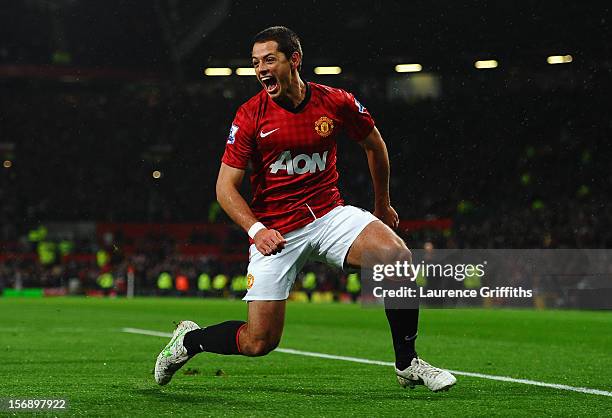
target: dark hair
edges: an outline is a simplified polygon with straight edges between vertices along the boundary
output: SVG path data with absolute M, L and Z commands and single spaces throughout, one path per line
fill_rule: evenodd
M 290 59 L 293 53 L 297 51 L 302 58 L 303 56 L 300 40 L 296 33 L 284 26 L 272 26 L 256 34 L 253 39 L 253 43 L 260 43 L 268 41 L 276 41 L 278 45 L 278 50 L 284 53 L 288 60 Z M 301 68 L 301 61 L 300 63 L 300 70 Z

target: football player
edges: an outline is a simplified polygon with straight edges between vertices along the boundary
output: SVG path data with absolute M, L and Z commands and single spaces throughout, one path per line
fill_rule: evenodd
M 391 203 L 389 192 L 390 167 L 386 146 L 368 110 L 350 93 L 343 90 L 302 80 L 300 73 L 303 55 L 299 37 L 289 28 L 279 26 L 266 29 L 255 36 L 252 49 L 252 64 L 262 90 L 239 108 L 231 127 L 217 180 L 217 199 L 227 214 L 248 233 L 251 242 L 247 275 L 248 290 L 244 300 L 248 302 L 248 318 L 247 322 L 234 320 L 201 328 L 193 321 L 183 321 L 178 325 L 170 342 L 159 354 L 155 368 L 155 380 L 161 385 L 167 384 L 175 372 L 192 357 L 201 352 L 254 356 L 263 356 L 278 346 L 283 330 L 287 297 L 297 275 L 308 260 L 316 260 L 338 267 L 372 267 L 364 264 L 387 264 L 411 262 L 411 253 L 403 241 L 392 229 L 398 226 L 399 218 Z M 419 309 L 391 309 L 386 310 L 395 353 L 395 371 L 400 384 L 405 387 L 423 384 L 433 391 L 446 390 L 457 382 L 455 377 L 447 371 L 433 367 L 418 357 L 415 348 Z M 336 142 L 342 133 L 362 147 L 366 154 L 374 188 L 375 198 L 373 213 L 345 204 L 338 189 L 337 150 Z M 249 163 L 251 167 L 250 179 L 254 197 L 249 205 L 239 191 Z

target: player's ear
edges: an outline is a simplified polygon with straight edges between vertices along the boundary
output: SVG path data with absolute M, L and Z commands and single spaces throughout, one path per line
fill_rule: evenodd
M 290 60 L 292 69 L 299 69 L 301 61 L 301 56 L 299 52 L 298 51 L 294 51 L 292 55 Z

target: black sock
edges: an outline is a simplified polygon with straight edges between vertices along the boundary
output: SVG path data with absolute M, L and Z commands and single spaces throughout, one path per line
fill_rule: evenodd
M 417 357 L 415 346 L 415 342 L 417 335 L 419 309 L 392 309 L 386 308 L 385 311 L 391 331 L 396 360 L 396 366 L 399 370 L 403 370 L 410 365 L 413 358 Z
M 214 353 L 231 355 L 234 354 L 240 354 L 240 349 L 238 345 L 238 330 L 247 322 L 241 321 L 227 321 L 222 323 L 191 331 L 186 334 L 184 338 L 183 343 L 189 355 L 192 356 L 204 351 Z

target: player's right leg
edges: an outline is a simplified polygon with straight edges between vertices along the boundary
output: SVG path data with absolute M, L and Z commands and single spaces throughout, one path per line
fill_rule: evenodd
M 244 300 L 248 301 L 248 321 L 228 321 L 203 328 L 190 321 L 183 321 L 176 330 L 171 341 L 158 357 L 155 369 L 155 380 L 161 385 L 167 384 L 174 373 L 192 357 L 201 352 L 208 352 L 227 355 L 263 356 L 278 346 L 283 331 L 286 301 L 298 271 L 302 268 L 309 255 L 308 226 L 285 235 L 287 242 L 285 247 L 280 253 L 270 256 L 264 256 L 256 250 L 255 246 L 251 245 L 248 272 L 249 287 Z M 190 329 L 186 332 L 181 328 L 181 324 L 190 324 Z
M 155 379 L 158 384 L 163 385 L 169 383 L 173 375 L 177 371 L 191 358 L 200 352 L 207 352 L 228 355 L 263 356 L 267 354 L 278 346 L 282 335 L 285 313 L 285 300 L 278 301 L 257 301 L 249 302 L 247 322 L 241 321 L 228 321 L 202 328 L 192 321 L 181 321 L 178 325 L 171 340 L 158 356 L 155 367 Z
M 180 321 L 177 326 L 170 341 L 159 354 L 156 361 L 154 372 L 155 379 L 158 384 L 163 385 L 169 383 L 174 373 L 182 367 L 191 357 L 184 345 L 184 338 L 188 332 L 199 329 L 198 325 L 191 321 Z
M 237 336 L 239 349 L 241 354 L 247 356 L 262 356 L 267 354 L 276 348 L 280 342 L 283 330 L 285 314 L 286 300 L 279 301 L 252 301 L 248 303 L 248 319 L 246 324 L 240 330 Z

